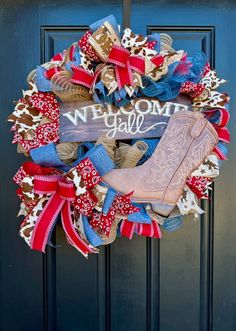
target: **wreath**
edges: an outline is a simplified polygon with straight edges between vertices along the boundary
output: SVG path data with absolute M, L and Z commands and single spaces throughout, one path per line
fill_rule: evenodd
M 25 162 L 13 178 L 18 187 L 17 194 L 21 200 L 19 215 L 24 217 L 19 233 L 31 248 L 44 252 L 59 216 L 69 244 L 86 256 L 90 253 L 98 253 L 98 246 L 112 243 L 117 236 L 132 238 L 134 234 L 161 239 L 161 228 L 167 231 L 173 231 L 181 227 L 184 214 L 198 215 L 204 212 L 198 204 L 200 199 L 208 199 L 213 180 L 219 175 L 220 164 L 226 159 L 230 134 L 226 127 L 229 120 L 228 104 L 229 96 L 216 90 L 225 80 L 218 78 L 215 71 L 211 69 L 204 54 L 200 53 L 190 57 L 184 50 L 173 50 L 171 36 L 162 33 L 145 36 L 136 34 L 127 27 L 122 33 L 113 15 L 111 15 L 90 25 L 89 29 L 78 42 L 73 43 L 69 48 L 56 55 L 48 62 L 38 66 L 28 76 L 29 89 L 23 92 L 23 97 L 17 102 L 14 110 L 7 120 L 12 123 L 13 143 L 17 144 L 19 152 L 31 157 L 32 161 Z M 66 118 L 81 126 L 67 132 Z M 91 121 L 84 116 L 93 116 Z

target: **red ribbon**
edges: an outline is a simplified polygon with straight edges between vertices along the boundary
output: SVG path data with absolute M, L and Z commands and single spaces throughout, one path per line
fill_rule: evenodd
M 62 225 L 70 243 L 79 251 L 86 255 L 93 252 L 93 250 L 85 241 L 80 238 L 73 225 L 73 222 L 71 216 L 71 204 L 75 198 L 75 192 L 73 183 L 67 181 L 60 176 L 34 176 L 34 192 L 37 194 L 51 194 L 51 197 L 38 217 L 37 222 L 34 228 L 31 240 L 31 248 L 45 253 L 45 248 L 49 238 L 52 229 L 60 212 L 62 217 Z
M 189 95 L 191 99 L 193 99 L 200 95 L 203 91 L 204 91 L 205 87 L 203 84 L 199 83 L 194 83 L 190 81 L 186 81 L 188 82 L 183 83 L 180 90 L 180 93 L 187 94 Z
M 95 74 L 92 74 L 81 67 L 77 67 L 73 65 L 72 64 L 71 68 L 73 72 L 73 75 L 71 79 L 71 82 L 77 84 L 84 86 L 88 88 L 91 88 L 95 82 L 96 81 L 97 77 L 101 71 L 103 69 L 104 65 L 101 65 L 95 72 Z
M 161 238 L 162 236 L 160 228 L 157 222 L 153 221 L 149 224 L 140 223 L 132 222 L 127 220 L 123 220 L 120 227 L 120 231 L 121 235 L 127 237 L 127 238 L 132 239 L 133 235 L 135 232 L 139 235 L 140 235 L 153 238 Z
M 132 71 L 133 70 L 137 72 L 142 75 L 145 73 L 145 60 L 142 58 L 138 56 L 130 55 L 130 52 L 125 48 L 121 46 L 117 45 L 113 45 L 113 46 L 108 57 L 108 62 L 113 64 L 115 65 L 115 69 L 116 77 L 119 89 L 120 89 L 125 85 L 127 84 L 132 86 L 133 84 Z
M 88 88 L 91 88 L 92 85 L 94 80 L 94 74 L 91 74 L 87 71 L 81 67 L 77 67 L 72 65 L 71 68 L 73 72 L 73 75 L 71 79 L 71 82 L 77 84 L 82 85 Z
M 44 72 L 45 79 L 46 77 L 48 80 L 52 80 L 51 79 L 55 74 L 56 73 L 63 70 L 61 69 L 63 68 L 56 66 L 55 67 L 48 69 Z
M 230 115 L 228 111 L 224 108 L 218 108 L 216 109 L 206 110 L 203 112 L 205 116 L 212 124 L 217 132 L 219 140 L 225 142 L 225 143 L 229 143 L 230 141 L 230 133 L 226 126 L 228 124 L 230 117 Z M 217 120 L 210 120 L 218 113 L 219 116 L 218 116 Z
M 209 177 L 197 176 L 192 176 L 194 177 L 189 177 L 186 182 L 187 186 L 188 185 L 192 192 L 196 194 L 196 195 L 199 199 L 204 198 L 208 198 L 207 186 L 213 181 L 213 179 Z
M 61 52 L 59 53 L 58 53 L 55 55 L 54 56 L 51 60 L 52 61 L 60 61 L 60 62 L 64 61 L 65 55 L 65 54 Z

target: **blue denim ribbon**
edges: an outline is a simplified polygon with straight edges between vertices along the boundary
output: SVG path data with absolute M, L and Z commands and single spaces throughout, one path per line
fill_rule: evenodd
M 140 89 L 140 96 L 144 95 L 148 97 L 153 97 L 157 98 L 161 101 L 167 101 L 175 98 L 179 95 L 180 89 L 183 83 L 190 81 L 196 83 L 201 79 L 201 75 L 206 63 L 206 57 L 204 53 L 199 53 L 191 57 L 187 58 L 186 62 L 191 64 L 188 71 L 184 75 L 181 71 L 180 73 L 176 70 L 181 61 L 175 62 L 168 66 L 168 74 L 157 82 L 153 81 L 150 77 L 142 77 L 144 88 Z
M 102 25 L 106 22 L 109 22 L 112 26 L 119 37 L 119 31 L 118 24 L 114 16 L 112 15 L 110 15 L 97 21 L 89 25 L 90 31 L 91 29 L 93 33 L 94 32 Z
M 139 211 L 128 215 L 127 217 L 128 221 L 130 221 L 140 223 L 151 224 L 151 218 L 147 213 L 145 207 L 145 205 L 137 203 L 133 203 L 131 204 L 140 209 Z
M 89 242 L 95 247 L 97 247 L 103 244 L 103 241 L 98 235 L 91 227 L 88 221 L 88 218 L 84 215 L 82 215 L 82 218 L 84 229 L 85 234 Z
M 154 45 L 154 50 L 156 50 L 159 54 L 160 50 L 160 34 L 156 33 L 153 34 L 148 36 L 147 35 L 147 40 L 148 42 L 155 41 L 157 42 L 155 46 Z
M 53 143 L 33 149 L 30 152 L 31 157 L 35 163 L 44 166 L 57 168 L 63 171 L 68 171 L 79 163 L 85 158 L 89 158 L 101 176 L 108 172 L 112 170 L 115 166 L 113 162 L 107 153 L 106 149 L 101 145 L 94 146 L 87 151 L 82 157 L 80 157 L 70 166 L 61 161 L 59 157 L 54 143 Z
M 110 188 L 108 188 L 108 191 L 107 191 L 103 206 L 102 213 L 106 215 L 111 207 L 112 204 L 116 195 L 117 195 L 117 193 L 114 189 Z
M 81 57 L 79 52 L 79 48 L 80 47 L 76 46 L 74 54 L 74 59 L 71 61 L 67 63 L 66 64 L 67 71 L 68 70 L 72 72 L 71 66 L 73 65 L 77 67 L 78 66 L 81 64 Z
M 99 81 L 95 86 L 93 97 L 94 102 L 99 103 L 108 103 L 113 104 L 119 107 L 124 106 L 130 103 L 130 98 L 127 93 L 125 89 L 123 87 L 121 90 L 117 90 L 114 92 L 108 95 L 108 91 L 106 87 L 104 85 L 102 81 Z M 133 96 L 134 98 L 136 95 L 136 93 L 134 93 Z
M 177 217 L 173 217 L 167 218 L 165 219 L 163 225 L 162 225 L 165 230 L 169 232 L 173 232 L 179 229 L 183 224 L 183 217 L 181 216 L 175 216 Z
M 43 92 L 52 91 L 51 81 L 47 79 L 44 75 L 44 73 L 46 70 L 45 68 L 41 66 L 37 66 L 36 73 L 36 86 L 38 90 Z

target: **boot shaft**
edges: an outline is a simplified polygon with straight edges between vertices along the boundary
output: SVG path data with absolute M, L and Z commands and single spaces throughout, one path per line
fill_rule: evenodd
M 217 133 L 211 124 L 205 119 L 201 113 L 196 113 L 184 111 L 181 111 L 171 116 L 170 120 L 163 136 L 152 156 L 149 160 L 147 165 L 150 169 L 143 178 L 141 186 L 142 190 L 148 192 L 159 191 L 163 192 L 161 200 L 172 200 L 176 194 L 181 195 L 184 186 L 187 178 L 199 166 L 210 153 L 218 141 Z

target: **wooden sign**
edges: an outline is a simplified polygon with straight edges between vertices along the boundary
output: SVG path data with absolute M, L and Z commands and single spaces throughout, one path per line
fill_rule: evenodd
M 161 137 L 167 125 L 169 119 L 172 114 L 180 110 L 187 110 L 191 111 L 191 102 L 188 98 L 182 97 L 178 97 L 177 99 L 163 103 L 156 99 L 144 98 L 139 98 L 132 100 L 128 106 L 124 107 L 116 107 L 110 104 L 96 104 L 92 101 L 74 102 L 62 103 L 60 109 L 60 142 L 74 142 L 95 141 L 102 135 L 120 140 L 124 139 L 143 138 Z

